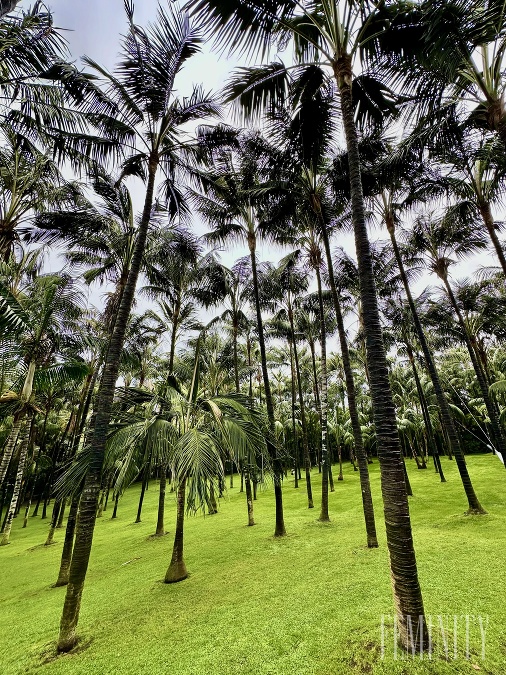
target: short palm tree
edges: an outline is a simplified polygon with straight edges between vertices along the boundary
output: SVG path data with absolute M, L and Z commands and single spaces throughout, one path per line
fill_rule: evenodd
M 201 397 L 199 385 L 200 369 L 200 346 L 197 342 L 192 381 L 187 391 L 175 390 L 173 396 L 173 408 L 177 416 L 178 440 L 174 447 L 172 465 L 174 478 L 177 484 L 177 515 L 175 537 L 171 561 L 165 576 L 165 583 L 178 582 L 188 577 L 183 555 L 184 520 L 185 506 L 192 510 L 206 506 L 214 508 L 213 499 L 224 473 L 224 461 L 231 458 L 242 466 L 256 464 L 256 456 L 265 455 L 266 445 L 258 414 L 251 407 L 247 399 L 238 395 L 228 395 L 209 398 Z

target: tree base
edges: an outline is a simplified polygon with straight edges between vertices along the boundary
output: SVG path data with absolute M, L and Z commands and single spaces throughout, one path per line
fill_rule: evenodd
M 488 515 L 487 511 L 480 506 L 479 508 L 469 508 L 465 513 L 465 515 Z
M 58 579 L 54 585 L 51 587 L 56 588 L 66 586 L 68 585 L 68 579 Z
M 60 654 L 67 653 L 73 650 L 77 646 L 78 642 L 78 638 L 75 634 L 67 638 L 60 638 L 57 644 L 57 653 Z
M 171 563 L 165 576 L 164 583 L 176 583 L 185 579 L 188 577 L 188 574 L 184 561 L 179 561 L 181 562 Z

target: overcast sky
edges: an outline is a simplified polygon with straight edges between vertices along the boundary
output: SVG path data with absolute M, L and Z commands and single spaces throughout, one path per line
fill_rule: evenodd
M 53 13 L 55 25 L 65 30 L 64 34 L 68 41 L 73 60 L 80 66 L 80 56 L 86 55 L 110 69 L 114 68 L 118 55 L 121 36 L 126 30 L 126 22 L 122 0 L 46 0 Z M 217 91 L 224 83 L 228 75 L 237 62 L 223 57 L 219 58 L 210 51 L 210 45 L 206 45 L 201 54 L 191 59 L 180 75 L 176 83 L 180 95 L 187 95 L 195 84 L 203 84 L 206 91 Z M 155 19 L 158 4 L 157 0 L 138 0 L 135 4 L 135 22 L 144 26 Z M 452 271 L 456 277 L 468 275 L 476 265 L 473 260 L 463 265 L 456 266 Z M 223 262 L 228 265 L 247 251 L 237 249 L 222 255 Z M 275 261 L 280 258 L 282 252 L 271 249 L 260 250 L 262 258 Z M 142 185 L 131 186 L 138 209 L 142 206 Z M 352 236 L 347 236 L 335 243 L 344 246 L 352 255 L 354 250 Z M 428 283 L 435 283 L 435 278 L 426 278 L 417 284 L 419 290 Z M 20 7 L 25 8 L 32 4 L 33 0 L 22 0 Z M 205 229 L 202 224 L 197 222 L 194 228 L 201 234 Z M 480 264 L 494 264 L 492 256 L 487 261 L 481 256 Z M 371 237 L 387 236 L 376 232 Z

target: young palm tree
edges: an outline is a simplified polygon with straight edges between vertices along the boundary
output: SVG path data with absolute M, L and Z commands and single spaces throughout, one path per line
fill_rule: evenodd
M 225 459 L 234 459 L 244 466 L 256 462 L 256 456 L 265 453 L 266 446 L 258 418 L 246 399 L 230 395 L 207 398 L 200 396 L 200 339 L 197 343 L 192 380 L 187 392 L 175 391 L 173 402 L 178 419 L 179 439 L 174 448 L 172 465 L 174 477 L 177 484 L 177 510 L 176 527 L 172 557 L 165 576 L 165 583 L 174 583 L 185 579 L 188 575 L 183 554 L 185 506 L 194 511 L 206 505 L 213 508 L 213 496 L 224 473 L 223 463 Z
M 180 126 L 217 111 L 215 104 L 196 87 L 190 97 L 181 100 L 175 97 L 174 86 L 176 77 L 190 57 L 199 51 L 201 40 L 198 30 L 190 24 L 188 16 L 171 7 L 167 12 L 159 8 L 157 22 L 145 31 L 133 22 L 133 3 L 125 2 L 130 29 L 123 41 L 122 59 L 115 74 L 111 74 L 90 60 L 85 61 L 106 81 L 108 96 L 115 114 L 107 125 L 113 142 L 128 141 L 128 146 L 135 146 L 124 163 L 123 173 L 139 176 L 146 180 L 146 193 L 128 276 L 119 307 L 106 358 L 97 398 L 93 432 L 90 439 L 90 462 L 81 499 L 79 517 L 57 648 L 62 653 L 75 647 L 77 639 L 76 631 L 85 579 L 91 550 L 100 486 L 106 438 L 127 324 L 143 259 L 153 206 L 156 181 L 160 169 L 163 173 L 162 194 L 173 214 L 181 208 L 180 193 L 177 186 L 177 168 L 182 166 L 177 156 L 183 144 Z

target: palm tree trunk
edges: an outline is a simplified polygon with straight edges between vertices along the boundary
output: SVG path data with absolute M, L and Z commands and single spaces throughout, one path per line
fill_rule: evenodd
M 14 422 L 4 447 L 4 452 L 0 466 L 0 486 L 2 485 L 6 475 L 19 434 L 21 424 L 27 413 L 27 409 L 23 406 Z M 22 390 L 20 396 L 20 401 L 24 403 L 28 402 L 32 394 L 34 377 L 36 369 L 36 363 L 33 359 L 29 364 Z
M 293 346 L 295 370 L 298 392 L 302 432 L 303 452 L 305 471 L 306 487 L 308 502 L 308 509 L 314 508 L 311 480 L 311 465 L 309 449 L 307 423 L 300 368 L 297 345 L 295 334 L 293 308 L 290 302 L 288 309 L 288 315 L 290 324 L 290 328 L 293 338 Z
M 54 534 L 58 520 L 59 514 L 62 507 L 62 503 L 60 500 L 56 500 L 53 506 L 52 516 L 51 519 L 50 526 L 47 538 L 45 542 L 44 546 L 49 546 L 53 544 Z
M 234 377 L 236 393 L 240 392 L 239 374 L 238 361 L 238 344 L 237 346 L 238 338 L 238 334 L 237 319 L 234 319 L 233 330 L 233 349 L 234 371 Z
M 258 277 L 256 261 L 256 242 L 253 234 L 249 243 L 251 261 L 257 325 L 261 359 L 261 364 L 264 383 L 264 390 L 266 403 L 270 437 L 267 441 L 273 461 L 275 501 L 275 517 L 276 519 L 274 537 L 279 537 L 287 535 L 284 523 L 282 493 L 281 483 L 282 469 L 276 448 L 274 407 L 267 365 L 266 349 L 260 303 Z
M 144 253 L 152 210 L 156 172 L 158 165 L 158 157 L 154 152 L 150 158 L 147 187 L 142 217 L 138 231 L 128 279 L 121 301 L 104 365 L 99 390 L 97 395 L 95 423 L 90 443 L 90 455 L 91 459 L 82 494 L 79 519 L 76 531 L 76 537 L 60 626 L 60 632 L 57 646 L 58 652 L 66 652 L 72 649 L 77 641 L 76 629 L 78 623 L 80 607 L 93 539 L 105 446 L 121 355 L 128 321 Z
M 165 496 L 166 492 L 167 466 L 164 464 L 162 464 L 160 472 L 160 476 L 159 499 L 158 507 L 157 524 L 156 529 L 155 536 L 161 536 L 165 535 L 164 520 Z
M 320 396 L 320 404 L 321 448 L 322 480 L 322 492 L 321 509 L 319 519 L 322 522 L 330 522 L 328 507 L 329 491 L 329 457 L 327 437 L 328 436 L 327 421 L 328 412 L 327 391 L 327 370 L 326 347 L 326 338 L 325 315 L 323 301 L 323 296 L 320 267 L 315 265 L 317 285 L 319 309 L 320 331 L 321 359 Z
M 144 469 L 140 495 L 138 504 L 138 508 L 135 523 L 140 523 L 141 521 L 142 508 L 146 489 L 149 478 L 150 464 L 148 463 Z
M 115 496 L 115 500 L 113 511 L 113 515 L 112 513 L 111 519 L 116 519 L 117 517 L 117 512 L 119 499 L 120 495 L 118 491 Z
M 294 468 L 294 488 L 298 489 L 298 443 L 296 427 L 296 416 L 295 412 L 296 404 L 296 388 L 295 379 L 296 381 L 295 373 L 293 351 L 293 335 L 291 335 L 288 340 L 289 344 L 290 358 L 291 382 L 291 403 L 292 425 L 292 445 Z
M 388 369 L 379 315 L 371 254 L 366 225 L 361 175 L 358 138 L 354 120 L 354 109 L 352 101 L 352 74 L 351 57 L 346 54 L 335 63 L 334 71 L 339 92 L 349 163 L 352 212 L 367 349 L 367 360 L 371 386 L 371 392 L 381 474 L 381 483 L 384 506 L 387 542 L 390 556 L 391 576 L 401 644 L 407 649 L 423 652 L 429 644 L 422 595 L 418 578 L 415 552 L 412 535 L 402 456 L 388 374 Z
M 180 484 L 177 495 L 177 507 L 176 530 L 171 561 L 164 579 L 165 583 L 175 583 L 187 578 L 188 574 L 184 561 L 183 554 L 184 550 L 184 523 L 185 501 L 185 492 L 186 482 L 184 479 Z
M 11 500 L 3 530 L 2 538 L 0 542 L 0 547 L 9 544 L 10 535 L 14 516 L 18 502 L 24 472 L 27 458 L 33 419 L 33 412 L 28 410 L 25 417 L 25 424 L 20 436 L 20 450 L 17 471 Z
M 355 453 L 359 469 L 359 473 L 368 547 L 373 548 L 378 547 L 374 510 L 370 482 L 367 457 L 364 447 L 356 400 L 356 391 L 345 327 L 334 274 L 328 233 L 325 223 L 321 222 L 321 233 L 326 255 L 327 266 L 337 325 L 344 371 L 348 404 L 355 448 Z
M 498 416 L 496 407 L 492 401 L 482 368 L 472 344 L 472 340 L 452 289 L 446 274 L 441 277 L 453 308 L 457 316 L 469 354 L 478 382 L 483 399 L 489 416 L 492 432 L 494 444 L 502 456 L 505 467 L 506 465 L 506 441 Z
M 173 374 L 173 370 L 175 355 L 177 332 L 180 312 L 181 310 L 180 297 L 179 299 L 179 295 L 173 312 L 172 326 L 170 347 L 169 362 L 169 374 Z
M 314 383 L 314 387 L 315 405 L 318 410 L 320 406 L 320 397 L 318 379 L 317 368 L 316 364 L 315 345 L 313 339 L 308 339 L 310 350 L 312 362 L 312 366 Z
M 417 337 L 423 353 L 426 365 L 436 396 L 441 415 L 443 434 L 447 436 L 450 455 L 455 457 L 459 472 L 469 505 L 469 513 L 482 514 L 486 513 L 476 495 L 469 474 L 446 396 L 443 390 L 432 353 L 427 342 L 413 298 L 395 235 L 395 223 L 391 220 L 387 220 L 386 224 L 389 232 L 396 260 L 408 301 Z
M 23 422 L 23 416 L 20 412 L 14 419 L 13 425 L 4 446 L 4 450 L 0 464 L 0 487 L 3 487 L 4 482 L 20 432 Z
M 247 504 L 248 516 L 248 526 L 252 526 L 255 525 L 253 509 L 252 489 L 251 485 L 251 481 L 249 468 L 246 468 L 245 473 L 245 483 Z
M 441 482 L 446 482 L 441 464 L 437 447 L 435 440 L 434 433 L 427 404 L 414 358 L 412 346 L 406 340 L 406 346 L 408 357 L 410 362 L 414 377 L 423 417 L 430 448 L 431 448 L 437 473 L 439 473 Z
M 77 519 L 78 510 L 80 498 L 80 493 L 73 495 L 69 512 L 65 534 L 65 536 L 58 577 L 54 587 L 60 587 L 68 584 L 74 537 Z

